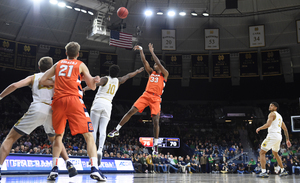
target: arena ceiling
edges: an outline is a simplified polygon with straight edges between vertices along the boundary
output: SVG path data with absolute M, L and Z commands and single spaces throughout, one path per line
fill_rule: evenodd
M 107 8 L 107 13 L 105 16 L 104 22 L 108 28 L 115 29 L 120 29 L 120 23 L 126 23 L 125 33 L 126 32 L 136 35 L 138 31 L 148 25 L 143 12 L 147 9 L 153 10 L 154 14 L 151 20 L 151 26 L 157 28 L 165 26 L 170 18 L 165 15 L 161 16 L 155 15 L 157 11 L 163 11 L 165 14 L 168 10 L 173 9 L 178 12 L 181 11 L 186 11 L 187 15 L 184 17 L 174 17 L 172 21 L 181 20 L 190 26 L 180 28 L 190 29 L 197 25 L 200 19 L 224 18 L 224 24 L 226 25 L 225 17 L 238 17 L 243 18 L 259 16 L 280 12 L 284 15 L 290 15 L 294 18 L 299 16 L 300 4 L 300 0 L 238 0 L 238 9 L 226 9 L 226 0 L 65 0 L 66 4 L 72 6 L 73 9 L 61 8 L 56 5 L 50 4 L 48 0 L 24 0 L 0 0 L 0 37 L 16 41 L 38 44 L 45 44 L 57 46 L 63 46 L 68 42 L 74 40 L 78 41 L 84 47 L 91 49 L 95 49 L 99 47 L 99 42 L 87 40 L 87 31 L 91 26 L 95 15 L 93 16 L 87 13 L 74 11 L 75 7 L 87 10 L 96 14 L 97 12 Z M 116 14 L 117 9 L 123 6 L 127 7 L 129 11 L 128 17 L 123 20 L 119 19 Z M 265 22 L 275 22 L 274 17 L 267 15 L 264 19 Z M 201 15 L 205 10 L 209 13 L 211 17 L 204 17 Z M 194 11 L 199 15 L 193 18 L 189 13 Z M 280 29 L 280 23 L 282 20 L 278 19 L 278 26 L 274 26 L 274 29 Z M 155 23 L 156 20 L 161 23 Z

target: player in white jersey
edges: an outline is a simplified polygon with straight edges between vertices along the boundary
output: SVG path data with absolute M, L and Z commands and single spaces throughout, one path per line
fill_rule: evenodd
M 282 117 L 277 111 L 279 108 L 279 104 L 276 102 L 272 102 L 269 107 L 270 115 L 269 113 L 267 123 L 260 127 L 256 129 L 256 131 L 257 135 L 259 131 L 268 128 L 268 134 L 264 141 L 262 143 L 260 153 L 260 158 L 262 170 L 262 172 L 257 176 L 261 178 L 266 178 L 270 176 L 266 173 L 266 163 L 265 154 L 272 148 L 272 152 L 276 159 L 278 164 L 281 168 L 281 171 L 280 176 L 285 176 L 289 174 L 286 171 L 283 167 L 282 161 L 280 156 L 278 154 L 279 148 L 280 150 L 280 146 L 282 139 L 281 130 L 283 128 L 286 139 L 286 143 L 288 148 L 291 147 L 291 143 L 289 140 L 289 136 L 287 128 L 284 122 L 283 121 Z
M 100 167 L 102 156 L 102 151 L 106 137 L 106 131 L 108 123 L 110 119 L 112 107 L 112 101 L 120 85 L 124 83 L 129 79 L 140 73 L 145 69 L 143 67 L 122 77 L 118 77 L 120 69 L 118 65 L 112 65 L 109 69 L 109 76 L 102 77 L 99 83 L 95 84 L 99 87 L 97 94 L 95 96 L 91 109 L 90 116 L 94 130 L 93 136 L 96 143 L 98 128 L 99 130 L 99 144 L 97 152 L 98 158 L 98 164 Z M 89 87 L 86 87 L 82 90 L 85 91 L 90 90 Z
M 17 82 L 13 83 L 6 88 L 0 95 L 0 100 L 14 91 L 19 88 L 30 86 L 32 90 L 33 101 L 30 106 L 28 110 L 18 122 L 14 126 L 9 133 L 2 144 L 0 148 L 0 181 L 1 179 L 1 167 L 5 159 L 9 154 L 13 144 L 21 137 L 29 134 L 35 129 L 39 126 L 43 125 L 45 131 L 48 136 L 50 142 L 53 143 L 55 134 L 52 124 L 52 110 L 50 105 L 54 90 L 52 86 L 40 86 L 39 83 L 40 78 L 43 76 L 45 71 L 49 69 L 53 65 L 53 61 L 51 57 L 43 57 L 38 62 L 40 73 L 37 73 Z M 69 160 L 67 153 L 64 147 L 61 153 L 62 158 L 66 161 L 67 168 L 69 172 L 70 177 L 77 175 L 77 171 L 73 165 Z M 49 78 L 53 80 L 55 78 Z

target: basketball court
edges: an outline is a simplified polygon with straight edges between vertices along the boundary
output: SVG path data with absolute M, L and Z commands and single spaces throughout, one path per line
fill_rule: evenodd
M 197 173 L 191 174 L 166 174 L 160 173 L 162 174 L 106 174 L 107 178 L 107 183 L 159 183 L 176 182 L 180 183 L 187 182 L 205 182 L 228 183 L 239 183 L 243 182 L 246 183 L 250 182 L 267 183 L 294 183 L 299 182 L 299 175 L 289 175 L 285 177 L 280 177 L 277 175 L 272 175 L 268 178 L 261 179 L 252 174 L 201 174 Z M 87 183 L 98 182 L 91 179 L 89 174 L 80 174 L 70 179 L 67 174 L 60 174 L 56 181 L 47 181 L 47 174 L 41 174 L 39 175 L 6 175 L 2 176 L 1 183 L 42 183 L 46 182 L 67 183 Z

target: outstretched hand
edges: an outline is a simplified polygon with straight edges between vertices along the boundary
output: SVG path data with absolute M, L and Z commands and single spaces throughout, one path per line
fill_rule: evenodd
M 137 45 L 132 49 L 137 50 L 142 50 L 142 47 L 138 45 Z
M 292 145 L 290 141 L 288 139 L 286 142 L 288 148 L 290 148 Z
M 138 69 L 137 72 L 140 73 L 144 71 L 144 67 L 142 67 Z
M 154 52 L 153 44 L 151 43 L 148 44 L 149 50 L 150 52 Z
M 260 128 L 257 128 L 256 131 L 257 135 L 260 130 Z
M 100 77 L 99 76 L 95 76 L 94 78 L 94 82 L 97 83 L 101 82 L 100 81 Z

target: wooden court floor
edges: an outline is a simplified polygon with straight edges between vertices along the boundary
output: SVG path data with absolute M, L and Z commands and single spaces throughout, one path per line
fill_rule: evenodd
M 189 182 L 194 183 L 198 182 L 209 183 L 268 183 L 300 183 L 300 175 L 289 175 L 285 177 L 280 177 L 277 175 L 272 175 L 268 178 L 261 179 L 252 174 L 201 174 L 197 173 L 189 174 L 184 174 L 180 173 L 176 174 L 173 173 L 169 174 L 164 174 L 105 174 L 107 177 L 107 183 L 170 183 L 180 183 Z M 1 183 L 53 183 L 94 183 L 98 181 L 92 180 L 88 174 L 80 174 L 70 179 L 67 174 L 60 174 L 56 181 L 47 181 L 47 174 L 39 174 L 37 175 L 2 175 Z

